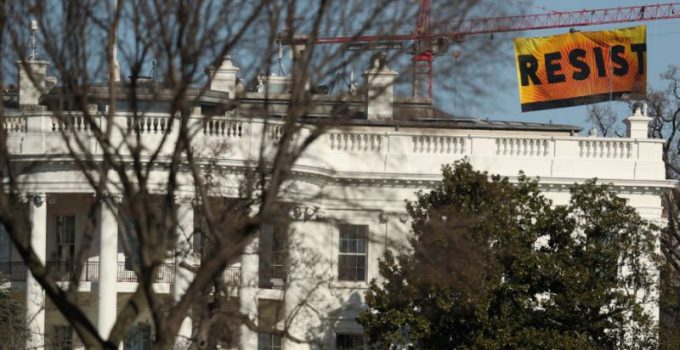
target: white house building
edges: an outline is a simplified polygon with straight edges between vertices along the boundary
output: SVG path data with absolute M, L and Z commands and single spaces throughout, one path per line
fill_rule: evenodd
M 431 186 L 441 180 L 440 166 L 466 157 L 475 168 L 515 179 L 520 171 L 539 177 L 542 190 L 557 204 L 565 204 L 569 198 L 568 185 L 594 177 L 609 184 L 648 220 L 662 220 L 661 194 L 675 183 L 665 179 L 661 140 L 647 138 L 648 117 L 639 109 L 626 122 L 628 133 L 626 138 L 606 138 L 579 135 L 577 126 L 454 118 L 437 111 L 426 101 L 394 96 L 391 86 L 397 74 L 378 64 L 366 72 L 367 94 L 343 96 L 343 121 L 330 127 L 294 164 L 290 191 L 293 221 L 289 228 L 299 245 L 287 255 L 304 263 L 303 251 L 315 252 L 315 264 L 277 264 L 275 230 L 263 227 L 260 238 L 271 241 L 269 252 L 255 249 L 257 241 L 245 251 L 240 260 L 225 270 L 226 281 L 232 284 L 239 311 L 276 330 L 284 321 L 273 317 L 272 309 L 293 310 L 304 297 L 309 306 L 288 323 L 288 332 L 304 342 L 296 342 L 240 325 L 237 343 L 223 346 L 241 349 L 356 349 L 365 346 L 361 327 L 355 320 L 370 280 L 379 277 L 378 261 L 385 249 L 405 244 L 410 230 L 403 200 L 414 198 L 414 191 Z M 86 135 L 90 131 L 75 112 L 69 120 L 55 118 L 52 112 L 38 105 L 51 97 L 38 95 L 21 72 L 17 100 L 6 96 L 5 103 L 15 103 L 1 116 L 9 150 L 15 163 L 30 162 L 34 167 L 19 179 L 32 225 L 30 242 L 55 278 L 66 281 L 70 276 L 68 262 L 81 241 L 94 191 L 70 158 L 61 135 L 71 133 Z M 271 78 L 267 99 L 264 92 L 239 92 L 236 79 L 238 68 L 227 58 L 221 66 L 211 71 L 210 90 L 198 95 L 191 119 L 202 128 L 193 141 L 197 155 L 224 169 L 226 178 L 219 183 L 221 194 L 237 197 L 239 183 L 233 177 L 258 157 L 258 147 L 263 142 L 275 145 L 281 134 L 281 115 L 285 114 L 289 97 L 284 84 L 275 86 Z M 107 335 L 115 320 L 117 311 L 138 285 L 131 258 L 123 248 L 114 208 L 102 207 L 92 248 L 80 278 L 79 300 L 102 334 Z M 5 236 L 0 236 L 0 270 L 13 294 L 26 301 L 27 320 L 38 336 L 31 338 L 31 346 L 62 349 L 81 348 L 71 327 L 49 301 Z M 156 144 L 163 136 L 176 137 L 170 116 L 164 112 L 163 94 L 155 94 L 146 101 L 146 112 L 135 122 L 122 103 L 112 122 L 124 128 L 134 128 L 143 143 Z M 188 282 L 178 272 L 177 262 L 170 261 L 157 273 L 156 290 L 171 297 L 181 295 Z M 307 127 L 303 125 L 302 133 L 309 132 L 314 122 L 330 114 L 340 97 L 313 94 Z M 191 186 L 186 186 L 178 198 L 183 232 L 195 232 Z M 141 324 L 125 344 L 126 349 L 144 348 L 150 330 Z M 101 96 L 100 111 L 105 111 L 106 87 L 92 88 L 93 100 Z M 44 77 L 45 62 L 29 62 Z M 188 337 L 193 333 L 190 321 L 180 331 Z M 61 340 L 55 345 L 46 344 L 42 337 Z M 97 155 L 97 144 L 93 141 L 88 150 Z M 215 144 L 228 145 L 215 154 Z M 315 277 L 324 281 L 309 287 Z M 227 105 L 226 111 L 214 112 Z

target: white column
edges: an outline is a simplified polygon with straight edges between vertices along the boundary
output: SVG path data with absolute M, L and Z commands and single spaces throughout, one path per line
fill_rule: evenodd
M 193 279 L 194 275 L 192 271 L 182 267 L 182 263 L 190 263 L 192 259 L 188 258 L 192 251 L 191 239 L 194 232 L 194 212 L 191 198 L 178 198 L 178 204 L 177 217 L 178 221 L 177 232 L 177 238 L 175 256 L 175 265 L 176 271 L 173 292 L 173 296 L 176 302 L 182 297 Z M 192 320 L 189 314 L 184 319 L 180 327 L 175 347 L 177 349 L 187 349 L 189 345 L 192 334 Z
M 108 339 L 111 330 L 115 323 L 117 315 L 117 283 L 118 257 L 118 224 L 115 213 L 116 208 L 110 208 L 106 202 L 102 201 L 100 209 L 100 217 L 98 229 L 100 239 L 99 256 L 99 286 L 97 304 L 97 325 L 99 333 L 104 339 Z M 118 204 L 117 198 L 110 202 L 114 205 Z
M 305 232 L 323 232 L 320 230 L 313 231 L 315 222 L 307 221 L 303 221 L 307 216 L 307 207 L 299 207 L 302 211 L 303 216 L 297 220 L 293 220 L 289 223 L 288 230 L 288 237 L 289 251 L 287 273 L 287 280 L 283 303 L 283 319 L 288 319 L 289 315 L 297 315 L 290 319 L 286 329 L 287 333 L 298 339 L 305 339 L 309 338 L 307 331 L 313 327 L 313 320 L 308 317 L 308 313 L 304 312 L 299 312 L 299 303 L 306 297 L 310 297 L 309 293 L 313 288 L 310 287 L 321 280 L 316 278 L 315 270 L 320 266 L 310 266 L 310 262 L 316 259 L 302 252 L 306 252 L 308 247 L 304 245 Z M 309 349 L 308 344 L 295 342 L 290 337 L 284 337 L 282 343 L 284 350 L 294 350 Z
M 45 297 L 44 290 L 30 273 L 27 275 L 26 290 L 26 314 L 30 335 L 27 341 L 27 349 L 44 349 L 45 315 Z M 29 194 L 28 209 L 29 219 L 31 224 L 30 233 L 30 239 L 32 247 L 40 260 L 44 265 L 46 254 L 46 230 L 47 226 L 46 203 L 45 193 Z
M 241 275 L 239 291 L 239 309 L 240 313 L 256 323 L 258 314 L 257 305 L 257 296 L 259 281 L 259 256 L 258 239 L 254 238 L 246 247 L 241 258 Z M 243 323 L 240 327 L 240 339 L 239 350 L 245 350 L 257 349 L 258 337 L 257 332 L 247 325 Z

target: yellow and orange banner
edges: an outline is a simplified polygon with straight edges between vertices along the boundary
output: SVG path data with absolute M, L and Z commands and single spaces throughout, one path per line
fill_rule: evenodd
M 617 98 L 625 94 L 635 92 L 644 92 L 646 88 L 646 26 L 638 26 L 614 30 L 590 32 L 575 32 L 567 34 L 544 37 L 528 38 L 518 38 L 514 40 L 515 54 L 522 112 L 571 106 L 604 101 Z

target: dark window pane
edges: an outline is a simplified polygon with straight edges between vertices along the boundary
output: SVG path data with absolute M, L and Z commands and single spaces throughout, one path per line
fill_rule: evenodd
M 341 238 L 340 243 L 340 252 L 347 252 L 348 247 L 347 240 Z
M 365 278 L 366 272 L 365 274 L 366 266 L 366 257 L 364 256 L 357 256 L 356 259 L 356 279 L 359 280 L 365 280 Z
M 336 338 L 336 350 L 363 350 L 365 345 L 365 340 L 362 335 L 348 334 L 338 334 Z
M 193 247 L 193 251 L 203 258 L 204 255 L 204 250 L 203 252 L 204 244 L 204 236 L 202 232 L 198 231 L 197 231 L 193 233 L 192 241 Z
M 275 227 L 271 225 L 261 225 L 259 235 L 259 280 L 261 288 L 281 288 L 286 279 L 286 275 L 288 264 L 288 234 L 287 227 Z
M 341 255 L 339 261 L 339 279 L 342 280 L 354 280 L 351 269 L 349 268 L 348 263 L 349 257 L 347 256 Z
M 57 258 L 60 260 L 67 260 L 74 257 L 75 243 L 75 216 L 66 216 L 60 215 L 56 217 L 56 232 Z
M 280 336 L 272 333 L 258 333 L 258 350 L 281 350 L 282 346 L 282 340 Z
M 7 233 L 4 225 L 0 224 L 0 262 L 10 262 L 11 258 L 11 242 L 8 233 Z
M 365 254 L 366 252 L 366 241 L 364 240 L 357 240 L 357 247 L 356 252 L 359 253 Z
M 125 222 L 125 234 L 128 244 L 129 251 L 126 249 L 124 253 L 125 257 L 126 268 L 131 270 L 133 265 L 137 265 L 140 260 L 138 239 L 135 226 L 136 227 L 134 219 L 130 218 Z
M 365 274 L 366 276 L 365 269 L 360 267 L 356 269 L 355 276 L 355 280 L 358 281 L 365 281 Z
M 124 350 L 143 350 L 150 349 L 151 341 L 151 329 L 149 325 L 145 324 L 138 324 L 131 330 L 127 337 L 124 341 Z
M 365 280 L 365 256 L 353 255 L 341 255 L 339 261 L 339 280 L 357 281 L 361 281 Z
M 356 240 L 352 238 L 348 240 L 348 247 L 346 252 L 349 253 L 356 253 Z
M 46 348 L 54 350 L 69 350 L 73 348 L 73 329 L 69 326 L 53 326 L 50 330 L 46 336 Z

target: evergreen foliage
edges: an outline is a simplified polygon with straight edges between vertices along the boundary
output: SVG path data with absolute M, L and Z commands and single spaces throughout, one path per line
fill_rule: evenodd
M 26 324 L 24 306 L 10 294 L 12 289 L 1 287 L 1 285 L 6 282 L 2 273 L 0 273 L 0 349 L 19 349 L 24 347 L 26 342 L 26 338 L 29 334 Z
M 540 193 L 538 181 L 520 174 L 518 183 L 513 184 L 507 179 L 476 171 L 465 160 L 443 168 L 443 182 L 433 190 L 417 192 L 417 199 L 406 204 L 412 223 L 410 249 L 398 252 L 388 251 L 380 262 L 380 271 L 385 280 L 372 282 L 366 298 L 368 307 L 360 316 L 360 322 L 372 341 L 388 348 L 394 345 L 419 349 L 592 349 L 653 348 L 657 346 L 657 329 L 652 314 L 642 306 L 656 293 L 645 293 L 656 289 L 658 257 L 655 253 L 658 229 L 642 219 L 626 201 L 593 180 L 571 186 L 571 198 L 567 206 L 556 206 Z

